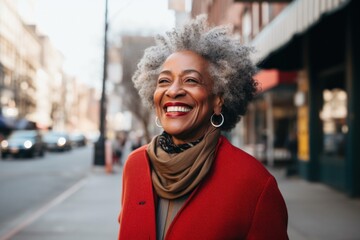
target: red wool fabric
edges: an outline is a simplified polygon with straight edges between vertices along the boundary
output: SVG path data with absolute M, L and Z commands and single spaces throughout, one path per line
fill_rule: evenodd
M 223 135 L 219 140 L 215 161 L 209 174 L 190 196 L 171 224 L 165 238 L 166 240 L 201 239 L 211 240 L 228 239 L 246 239 L 250 240 L 273 239 L 281 240 L 288 239 L 287 232 L 287 211 L 285 203 L 274 178 L 259 161 L 243 151 L 233 146 Z M 136 240 L 149 239 L 156 240 L 156 211 L 155 207 L 156 195 L 151 184 L 151 171 L 146 150 L 147 146 L 143 146 L 132 153 L 126 162 L 123 172 L 123 182 L 122 207 L 119 219 L 120 226 L 119 239 L 124 240 Z

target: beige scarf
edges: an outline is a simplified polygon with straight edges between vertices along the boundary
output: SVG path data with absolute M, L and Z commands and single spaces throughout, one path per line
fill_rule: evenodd
M 180 153 L 174 154 L 169 154 L 162 149 L 157 143 L 157 137 L 154 137 L 148 146 L 147 150 L 152 164 L 152 180 L 155 190 L 160 197 L 167 199 L 175 199 L 184 195 L 192 191 L 197 186 L 210 170 L 215 156 L 216 145 L 220 136 L 220 130 L 211 126 L 206 132 L 203 140 L 194 146 Z

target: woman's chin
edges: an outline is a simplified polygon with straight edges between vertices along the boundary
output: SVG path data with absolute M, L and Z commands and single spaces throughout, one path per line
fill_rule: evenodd
M 165 132 L 166 132 L 172 136 L 180 136 L 189 131 L 185 128 L 180 126 L 175 126 L 177 127 L 171 126 L 163 126 Z

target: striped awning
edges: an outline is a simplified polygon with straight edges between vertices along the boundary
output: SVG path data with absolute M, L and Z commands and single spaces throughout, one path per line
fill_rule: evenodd
M 251 43 L 255 48 L 257 52 L 253 56 L 254 63 L 258 63 L 265 58 L 271 53 L 290 41 L 293 36 L 305 32 L 310 27 L 314 25 L 323 15 L 330 14 L 338 10 L 348 4 L 352 0 L 296 0 L 291 3 L 272 21 L 255 37 Z

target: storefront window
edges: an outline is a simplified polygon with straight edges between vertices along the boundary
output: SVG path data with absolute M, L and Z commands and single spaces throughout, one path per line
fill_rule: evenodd
M 323 150 L 326 155 L 340 156 L 341 157 L 345 155 L 346 137 L 348 130 L 346 122 L 347 112 L 347 94 L 344 90 L 337 88 L 333 89 L 325 89 L 323 92 L 323 107 L 320 113 L 320 117 L 323 122 L 323 133 L 324 139 L 323 144 Z

